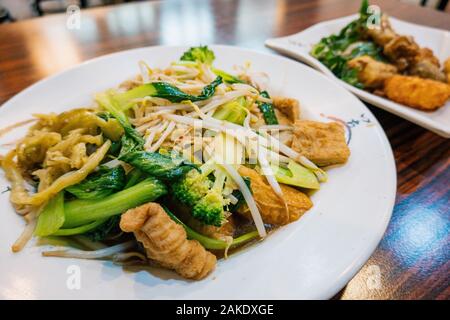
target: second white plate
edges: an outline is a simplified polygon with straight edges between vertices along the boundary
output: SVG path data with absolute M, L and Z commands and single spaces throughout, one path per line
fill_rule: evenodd
M 317 69 L 338 82 L 361 99 L 405 119 L 434 132 L 446 138 L 450 138 L 450 101 L 444 106 L 438 110 L 433 112 L 426 112 L 410 108 L 370 93 L 352 86 L 339 79 L 324 65 L 309 54 L 313 45 L 317 43 L 324 37 L 337 33 L 347 24 L 358 17 L 358 14 L 346 17 L 319 23 L 294 35 L 278 38 L 268 39 L 265 44 L 269 47 L 280 52 L 293 57 Z M 443 30 L 422 26 L 406 22 L 390 17 L 390 20 L 393 27 L 399 34 L 405 34 L 413 36 L 420 45 L 431 49 L 441 62 L 450 57 L 450 32 Z

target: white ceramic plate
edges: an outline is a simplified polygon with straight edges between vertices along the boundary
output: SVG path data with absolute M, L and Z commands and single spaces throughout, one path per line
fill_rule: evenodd
M 317 69 L 342 85 L 363 100 L 430 130 L 446 138 L 450 138 L 450 100 L 446 105 L 434 112 L 426 112 L 413 109 L 354 87 L 337 78 L 327 67 L 309 54 L 313 45 L 319 42 L 322 38 L 338 32 L 347 24 L 358 17 L 358 14 L 346 17 L 319 23 L 294 35 L 280 38 L 269 39 L 265 42 L 267 46 L 297 59 Z M 450 57 L 450 32 L 446 31 L 418 25 L 406 22 L 390 17 L 393 28 L 399 33 L 413 36 L 420 45 L 432 49 L 436 56 L 443 62 Z
M 184 281 L 171 272 L 157 269 L 135 272 L 126 271 L 110 262 L 41 257 L 42 248 L 30 243 L 21 253 L 11 254 L 10 247 L 24 227 L 24 220 L 15 214 L 8 200 L 8 193 L 0 194 L 0 205 L 3 209 L 0 218 L 0 298 L 111 299 L 283 299 L 330 298 L 350 280 L 370 256 L 382 237 L 391 215 L 396 191 L 396 170 L 391 148 L 381 127 L 375 118 L 361 102 L 337 84 L 310 68 L 286 58 L 227 46 L 211 46 L 217 57 L 216 65 L 231 72 L 233 66 L 252 60 L 254 70 L 265 71 L 270 77 L 270 92 L 297 98 L 301 101 L 303 117 L 324 121 L 335 119 L 346 124 L 350 139 L 351 158 L 346 166 L 329 170 L 329 181 L 313 197 L 314 207 L 299 221 L 280 229 L 263 242 L 241 251 L 227 260 L 220 261 L 213 275 L 200 282 Z M 112 54 L 95 59 L 37 83 L 11 99 L 0 108 L 0 128 L 17 121 L 29 118 L 31 113 L 59 111 L 89 104 L 93 93 L 118 85 L 122 81 L 138 73 L 137 61 L 144 60 L 153 66 L 164 67 L 181 56 L 185 47 L 150 47 Z M 70 289 L 73 277 L 79 270 L 81 278 L 80 289 Z M 8 184 L 1 172 L 0 190 L 4 190 Z M 3 137 L 1 143 L 13 141 L 14 136 Z M 23 133 L 15 132 L 16 137 Z

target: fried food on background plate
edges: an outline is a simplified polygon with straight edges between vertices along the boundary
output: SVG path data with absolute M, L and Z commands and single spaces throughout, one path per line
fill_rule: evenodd
M 447 78 L 445 72 L 440 70 L 440 63 L 437 57 L 433 53 L 430 49 L 426 48 L 421 48 L 418 53 L 414 58 L 413 62 L 407 71 L 409 75 L 417 76 L 423 78 L 435 80 L 442 82 L 446 82 Z
M 368 55 L 359 57 L 353 59 L 348 62 L 349 67 L 354 68 L 358 70 L 358 79 L 363 83 L 365 87 L 373 89 L 378 89 L 383 87 L 385 80 L 397 73 L 397 68 L 393 65 L 381 62 L 378 61 Z
M 297 220 L 308 210 L 312 207 L 312 203 L 308 196 L 293 187 L 281 184 L 280 186 L 283 193 L 283 198 L 286 202 L 289 210 L 289 219 L 286 215 L 285 207 L 283 201 L 280 199 L 267 182 L 265 178 L 256 171 L 250 168 L 243 166 L 239 167 L 239 174 L 250 179 L 252 187 L 255 191 L 253 195 L 258 206 L 264 223 L 275 225 L 283 225 Z M 251 217 L 248 207 L 245 205 L 238 210 L 238 212 L 249 218 Z
M 398 103 L 406 105 L 410 107 L 426 111 L 433 111 L 443 106 L 450 97 L 450 86 L 444 83 L 428 79 L 423 79 L 418 77 L 408 76 L 396 75 L 386 80 L 384 90 L 385 93 L 388 98 Z
M 294 138 L 292 145 L 292 148 L 315 163 L 320 166 L 325 166 L 345 163 L 350 155 L 350 151 L 346 143 L 345 135 L 343 126 L 336 122 L 324 123 L 306 120 L 299 120 L 295 121 Z
M 216 256 L 209 252 L 197 240 L 188 240 L 186 233 L 183 227 L 172 220 L 158 203 L 147 203 L 136 208 L 130 209 L 121 216 L 120 227 L 124 232 L 133 232 L 137 240 L 142 243 L 146 251 L 148 257 L 165 267 L 172 269 L 185 278 L 199 280 L 204 278 L 214 270 L 217 261 Z
M 450 85 L 450 58 L 448 58 L 444 63 L 444 72 L 446 73 L 447 79 L 447 81 Z
M 366 32 L 368 37 L 372 39 L 377 44 L 383 48 L 383 54 L 393 63 L 394 63 L 400 72 L 405 72 L 410 75 L 417 76 L 424 78 L 445 82 L 446 78 L 444 73 L 440 69 L 439 59 L 434 55 L 433 51 L 427 48 L 421 48 L 411 36 L 399 35 L 394 31 L 386 14 L 382 14 L 380 28 L 368 28 Z

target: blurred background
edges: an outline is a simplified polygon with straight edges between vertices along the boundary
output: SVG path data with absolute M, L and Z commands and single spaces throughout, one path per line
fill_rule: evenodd
M 132 2 L 132 0 L 0 0 L 0 23 L 10 23 L 15 21 L 22 20 L 45 15 L 65 12 L 68 7 L 73 4 L 78 5 L 81 9 L 90 7 L 112 5 L 127 2 Z M 450 13 L 450 9 L 449 0 L 401 0 L 399 1 L 413 3 L 419 6 L 425 6 Z M 169 0 L 159 0 L 162 1 L 171 1 Z M 149 0 L 153 2 L 158 0 Z

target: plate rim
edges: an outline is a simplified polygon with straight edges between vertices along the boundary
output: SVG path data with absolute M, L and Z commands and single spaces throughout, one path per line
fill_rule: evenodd
M 207 44 L 215 50 L 223 48 L 240 51 L 245 51 L 251 54 L 263 55 L 269 58 L 282 60 L 287 63 L 296 63 L 302 68 L 316 74 L 331 85 L 351 96 L 354 101 L 361 106 L 366 113 L 372 117 L 377 129 L 375 135 L 378 135 L 382 145 L 382 149 L 386 156 L 387 171 L 389 171 L 390 183 L 390 190 L 386 193 L 388 196 L 385 200 L 387 207 L 380 219 L 380 226 L 377 230 L 376 234 L 370 239 L 360 253 L 351 259 L 352 261 L 340 275 L 333 284 L 328 286 L 328 289 L 317 294 L 313 299 L 330 299 L 342 289 L 361 269 L 374 252 L 384 235 L 391 219 L 394 209 L 397 192 L 397 176 L 396 163 L 391 145 L 383 128 L 369 108 L 350 92 L 322 73 L 299 62 L 281 55 L 250 48 L 232 45 L 216 44 Z M 13 107 L 15 101 L 25 94 L 45 84 L 47 80 L 53 79 L 78 68 L 82 66 L 92 64 L 104 58 L 133 51 L 142 51 L 163 48 L 171 49 L 175 50 L 188 48 L 190 45 L 157 45 L 128 49 L 110 53 L 95 57 L 64 69 L 54 74 L 41 79 L 20 91 L 4 102 L 0 107 L 0 114 L 5 110 Z

